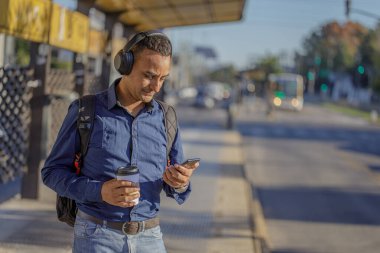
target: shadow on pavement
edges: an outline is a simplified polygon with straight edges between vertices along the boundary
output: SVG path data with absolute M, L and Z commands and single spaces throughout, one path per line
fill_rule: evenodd
M 380 173 L 380 165 L 369 165 L 370 170 L 374 172 Z
M 238 143 L 225 143 L 227 142 L 222 140 L 218 141 L 209 141 L 191 140 L 184 140 L 183 143 L 188 144 L 195 145 L 199 145 L 203 147 L 211 147 L 209 148 L 215 147 L 219 147 L 222 145 L 226 147 L 240 147 L 240 144 Z
M 164 217 L 160 217 L 161 223 L 161 228 L 164 235 L 179 237 L 196 238 L 215 237 L 215 233 L 218 234 L 217 229 L 231 230 L 238 229 L 246 225 L 246 220 L 240 216 L 229 216 L 223 219 L 223 221 L 217 221 L 213 220 L 213 214 L 209 212 L 204 212 L 190 211 L 166 208 L 162 208 L 160 212 L 165 214 Z M 247 238 L 247 236 L 234 233 L 229 234 L 223 233 L 223 237 L 236 238 Z
M 221 177 L 225 177 L 240 178 L 243 176 L 243 170 L 241 165 L 232 163 L 224 163 L 219 165 L 214 163 L 210 162 L 201 161 L 201 166 L 199 170 L 198 168 L 196 172 L 199 176 L 206 177 L 215 177 L 216 175 Z
M 281 124 L 258 122 L 250 123 L 242 122 L 238 124 L 238 128 L 243 137 L 246 136 L 264 139 L 281 139 L 308 141 L 341 142 L 340 148 L 344 150 L 380 156 L 380 151 L 379 147 L 380 139 L 380 129 L 360 129 L 332 126 L 327 127 L 325 126 L 300 125 L 288 124 L 281 123 Z
M 380 193 L 376 193 L 361 191 L 355 191 L 338 188 L 318 188 L 296 187 L 255 187 L 261 202 L 266 220 L 267 219 L 294 220 L 310 222 L 319 222 L 349 224 L 357 224 L 377 226 L 380 225 L 380 204 Z M 364 206 L 367 208 L 362 208 Z
M 54 247 L 61 248 L 69 247 L 71 245 L 73 234 L 73 229 L 67 225 L 60 222 L 56 219 L 55 211 L 34 211 L 26 210 L 24 211 L 8 209 L 0 211 L 0 228 L 3 232 L 2 233 L 4 238 L 0 238 L 0 243 L 13 244 L 33 245 Z M 9 236 L 4 236 L 9 231 Z

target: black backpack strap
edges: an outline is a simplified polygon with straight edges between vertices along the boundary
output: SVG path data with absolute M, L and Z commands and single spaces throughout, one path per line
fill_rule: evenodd
M 77 128 L 79 132 L 80 137 L 81 149 L 79 153 L 75 154 L 74 166 L 78 175 L 80 174 L 80 168 L 82 164 L 82 157 L 84 157 L 87 151 L 88 145 L 93 127 L 94 120 L 95 116 L 95 95 L 87 95 L 78 99 L 79 105 L 77 123 Z M 57 216 L 60 221 L 64 222 L 73 227 L 74 226 L 77 213 L 78 209 L 75 201 L 72 199 L 58 195 L 57 194 L 56 208 Z
M 164 112 L 165 120 L 164 122 L 166 131 L 167 139 L 167 147 L 166 145 L 168 159 L 169 159 L 169 155 L 177 132 L 177 118 L 175 110 L 173 107 L 162 101 L 158 100 L 156 100 L 159 104 Z
M 95 95 L 86 95 L 79 99 L 79 109 L 77 123 L 77 128 L 79 132 L 80 136 L 81 149 L 80 153 L 82 158 L 86 155 L 88 146 L 90 139 L 91 133 L 93 128 L 93 124 L 95 116 Z

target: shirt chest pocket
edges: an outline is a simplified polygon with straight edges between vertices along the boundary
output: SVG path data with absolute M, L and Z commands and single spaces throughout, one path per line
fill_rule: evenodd
M 116 128 L 117 130 L 117 121 L 114 119 L 109 119 L 105 120 L 97 116 L 94 122 L 94 127 L 92 131 L 91 136 L 89 143 L 89 147 L 100 148 L 105 148 L 105 149 L 116 146 L 117 136 L 116 138 L 117 133 Z

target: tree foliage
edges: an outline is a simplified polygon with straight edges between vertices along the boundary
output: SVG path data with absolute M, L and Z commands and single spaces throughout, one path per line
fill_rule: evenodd
M 361 57 L 361 63 L 366 66 L 369 71 L 371 75 L 371 85 L 374 90 L 380 93 L 380 22 L 374 30 L 370 30 L 368 34 L 365 37 L 362 44 L 360 45 L 359 50 Z
M 253 81 L 255 83 L 256 87 L 256 93 L 260 95 L 263 95 L 265 90 L 265 86 L 267 83 L 269 74 L 274 73 L 278 73 L 283 72 L 283 68 L 281 67 L 280 60 L 280 55 L 266 54 L 254 62 L 254 64 L 252 61 L 252 68 L 248 70 L 245 71 L 245 73 L 249 79 Z
M 249 73 L 250 78 L 256 82 L 266 82 L 269 74 L 274 73 L 279 73 L 283 71 L 283 70 L 280 63 L 280 56 L 277 55 L 267 54 L 258 59 L 256 63 L 255 62 L 254 67 Z
M 257 68 L 262 70 L 269 75 L 269 74 L 274 73 L 278 73 L 282 71 L 282 67 L 281 67 L 279 58 L 278 56 L 269 54 L 259 59 L 259 60 L 256 66 Z
M 358 23 L 352 22 L 348 22 L 341 24 L 335 21 L 326 24 L 314 31 L 305 39 L 303 47 L 304 47 L 305 57 L 304 62 L 309 67 L 316 67 L 333 71 L 344 71 L 353 68 L 356 63 L 359 47 L 368 33 L 368 29 Z
M 234 66 L 232 65 L 227 65 L 213 71 L 209 73 L 209 79 L 212 81 L 217 81 L 231 84 L 232 85 L 235 83 L 236 79 L 237 72 Z

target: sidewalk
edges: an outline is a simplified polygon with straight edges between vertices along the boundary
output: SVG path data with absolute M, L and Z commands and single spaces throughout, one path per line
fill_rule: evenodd
M 161 224 L 165 242 L 169 253 L 195 252 L 210 253 L 235 252 L 253 253 L 254 249 L 252 237 L 250 211 L 251 189 L 244 177 L 243 164 L 240 135 L 235 131 L 195 129 L 182 129 L 186 158 L 198 157 L 202 159 L 200 168 L 195 172 L 192 179 L 193 189 L 190 199 L 184 204 L 180 206 L 176 204 L 174 200 L 167 198 L 162 193 L 162 202 L 160 214 Z M 36 253 L 47 252 L 56 253 L 71 252 L 72 228 L 62 223 L 57 221 L 55 214 L 55 203 L 51 201 L 38 201 L 14 199 L 0 205 L 0 253 L 13 253 L 17 252 Z M 46 193 L 51 192 L 46 187 Z

